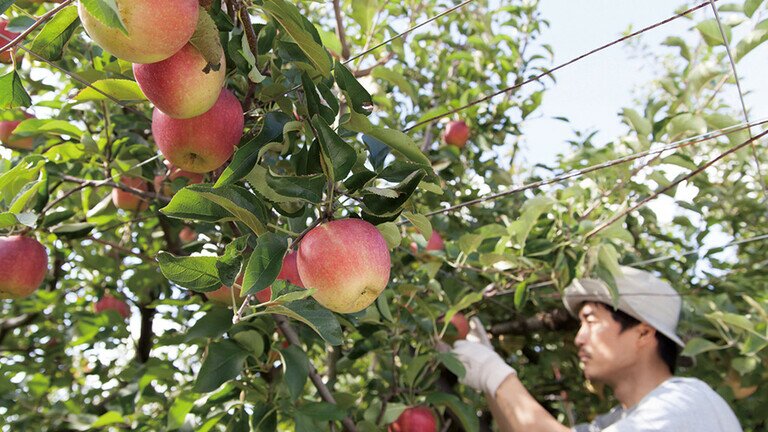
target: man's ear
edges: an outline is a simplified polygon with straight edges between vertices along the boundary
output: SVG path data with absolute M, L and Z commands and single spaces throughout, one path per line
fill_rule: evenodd
M 641 322 L 636 328 L 638 336 L 638 343 L 644 345 L 656 342 L 656 329 L 645 323 Z

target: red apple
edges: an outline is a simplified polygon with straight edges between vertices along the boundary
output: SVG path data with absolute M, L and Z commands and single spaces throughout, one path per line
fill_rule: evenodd
M 283 280 L 299 287 L 305 288 L 298 272 L 296 254 L 294 251 L 289 251 L 284 258 L 280 272 L 277 277 L 278 280 Z M 268 301 L 271 299 L 271 287 L 268 287 L 256 293 L 256 297 L 261 304 Z
M 464 121 L 452 121 L 447 124 L 443 137 L 446 144 L 455 146 L 459 148 L 463 148 L 468 140 L 470 133 L 469 128 Z
M 210 110 L 201 115 L 187 119 L 174 119 L 156 108 L 153 113 L 152 130 L 156 142 L 161 152 L 172 164 L 180 169 L 196 173 L 203 173 L 217 169 L 225 163 L 234 152 L 235 148 L 242 136 L 244 123 L 243 112 L 240 102 L 228 89 L 222 89 L 217 101 Z
M 17 137 L 13 135 L 13 132 L 21 122 L 21 120 L 10 120 L 8 121 L 0 121 L 0 143 L 9 148 L 24 150 L 31 150 L 33 147 L 33 137 Z M 25 113 L 26 118 L 35 118 L 32 115 Z
M 206 60 L 192 44 L 188 43 L 175 54 L 169 58 L 156 63 L 146 64 L 134 64 L 133 69 L 136 80 L 146 96 L 159 110 L 171 117 L 182 119 L 198 116 L 208 111 L 216 102 L 224 85 L 226 70 L 225 58 L 222 51 L 221 66 L 218 71 L 202 72 L 207 64 Z
M 437 422 L 431 410 L 423 405 L 409 408 L 402 412 L 396 421 L 389 426 L 388 432 L 437 432 Z
M 115 0 L 123 24 L 127 31 L 127 35 L 119 29 L 103 24 L 86 10 L 82 1 L 79 2 L 78 11 L 82 24 L 91 39 L 104 49 L 120 59 L 135 63 L 155 63 L 168 58 L 177 52 L 189 41 L 197 26 L 199 11 L 198 0 Z
M 8 21 L 4 19 L 0 19 L 0 47 L 6 46 L 5 45 L 20 35 L 16 33 L 5 29 L 7 28 Z M 0 54 L 0 63 L 8 64 L 12 63 L 11 56 L 11 51 L 10 49 L 1 53 Z
M 18 236 L 0 237 L 0 299 L 16 299 L 28 296 L 38 288 L 44 280 L 48 269 L 48 256 L 45 248 L 34 238 Z
M 105 312 L 111 310 L 116 311 L 124 320 L 130 316 L 130 308 L 127 303 L 108 294 L 106 294 L 94 304 L 94 309 L 96 313 L 100 313 Z
M 164 163 L 168 170 L 168 178 L 172 181 L 178 178 L 187 178 L 187 184 L 195 184 L 202 183 L 204 176 L 203 174 L 186 171 L 180 169 L 167 160 L 165 160 Z
M 129 192 L 116 188 L 112 189 L 112 200 L 115 207 L 126 210 L 137 211 L 141 211 L 147 209 L 149 204 L 144 198 Z M 123 184 L 131 188 L 139 191 L 146 192 L 148 188 L 147 184 L 142 178 L 123 176 L 120 181 Z
M 300 277 L 306 287 L 316 289 L 314 297 L 320 304 L 332 311 L 343 313 L 359 312 L 369 306 L 388 285 L 391 263 L 387 243 L 376 227 L 365 221 L 358 219 L 343 219 L 323 223 L 309 231 L 300 243 L 297 256 L 297 264 Z
M 455 336 L 452 335 L 449 342 L 453 343 L 456 340 L 461 340 L 465 339 L 470 330 L 469 326 L 469 322 L 465 315 L 461 312 L 454 314 L 450 321 L 450 325 L 452 325 L 455 330 Z M 439 321 L 440 323 L 444 322 L 442 318 Z
M 180 230 L 179 235 L 179 239 L 180 239 L 182 243 L 188 243 L 196 240 L 198 235 L 195 231 L 195 230 L 187 226 L 185 226 Z
M 431 236 L 426 246 L 426 251 L 438 251 L 444 249 L 444 241 L 440 235 L 437 231 L 433 231 Z
M 205 295 L 209 300 L 220 305 L 227 306 L 232 306 L 232 288 L 225 285 L 222 285 L 219 289 L 210 292 L 206 292 Z M 242 300 L 240 296 L 241 291 L 240 288 L 234 287 L 234 295 L 237 306 L 241 304 Z M 240 275 L 236 280 L 237 285 L 241 285 L 243 280 L 243 275 Z

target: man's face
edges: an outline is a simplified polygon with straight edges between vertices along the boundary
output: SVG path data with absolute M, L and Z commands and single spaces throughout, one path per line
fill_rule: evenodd
M 575 338 L 575 343 L 579 350 L 579 358 L 583 366 L 584 374 L 589 381 L 605 383 L 610 386 L 623 376 L 638 361 L 636 344 L 637 338 L 635 328 L 629 328 L 622 332 L 620 324 L 615 320 L 605 305 L 598 303 L 589 302 L 584 304 L 579 313 L 581 326 Z

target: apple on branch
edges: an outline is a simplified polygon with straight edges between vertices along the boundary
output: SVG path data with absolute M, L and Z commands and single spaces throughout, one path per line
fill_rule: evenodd
M 0 142 L 7 147 L 19 150 L 31 150 L 33 147 L 33 137 L 20 137 L 14 136 L 13 132 L 23 120 L 8 120 L 6 121 L 0 121 Z M 25 113 L 26 118 L 34 118 L 33 115 Z
M 424 406 L 416 406 L 405 409 L 395 422 L 389 425 L 388 432 L 437 432 L 437 422 L 431 410 Z
M 234 290 L 234 295 L 235 303 L 238 307 L 242 303 L 240 287 L 243 281 L 243 276 L 242 274 L 238 276 L 235 282 L 238 286 L 234 287 L 223 285 L 217 290 L 204 293 L 207 298 L 214 303 L 228 307 L 233 305 L 233 288 Z
M 204 71 L 208 63 L 202 55 L 191 43 L 188 43 L 172 56 L 159 62 L 148 64 L 134 64 L 133 68 L 135 79 L 146 96 L 160 111 L 173 118 L 185 119 L 198 116 L 208 111 L 217 101 L 224 85 L 226 73 L 225 57 L 222 50 L 220 65 L 217 71 L 211 70 Z
M 91 39 L 108 52 L 121 59 L 134 63 L 154 63 L 166 59 L 176 53 L 188 42 L 195 31 L 198 22 L 199 10 L 198 0 L 114 0 L 127 34 L 118 28 L 105 25 L 92 15 L 85 6 L 83 1 L 78 1 L 78 13 L 83 26 Z
M 298 272 L 297 263 L 297 254 L 293 251 L 289 251 L 284 258 L 281 269 L 276 279 L 279 280 L 283 280 L 294 285 L 304 288 L 305 287 Z M 261 303 L 269 302 L 272 294 L 271 287 L 268 287 L 256 293 L 256 298 Z
M 4 19 L 0 19 L 0 46 L 5 46 L 9 42 L 19 36 L 19 33 L 13 32 L 6 29 L 8 21 Z M 11 54 L 12 50 L 8 50 L 0 53 L 0 63 L 8 64 L 12 63 Z
M 94 309 L 96 313 L 100 313 L 112 310 L 116 312 L 124 319 L 128 318 L 130 315 L 130 308 L 127 303 L 119 299 L 114 297 L 109 294 L 105 294 L 103 297 L 94 304 Z
M 29 296 L 41 285 L 45 278 L 48 270 L 48 256 L 45 248 L 35 238 L 20 236 L 12 236 L 8 237 L 0 237 L 0 299 L 16 299 Z
M 470 329 L 468 320 L 464 314 L 460 312 L 453 315 L 449 323 L 449 327 L 443 337 L 448 344 L 452 344 L 457 340 L 462 340 L 466 339 Z M 437 323 L 441 325 L 444 323 L 444 319 L 440 318 Z
M 391 261 L 386 241 L 375 226 L 360 219 L 342 219 L 323 223 L 309 231 L 301 241 L 297 256 L 297 265 L 299 274 L 306 288 L 317 289 L 313 296 L 321 305 L 332 311 L 343 313 L 352 313 L 360 311 L 372 304 L 388 284 L 390 273 Z
M 179 238 L 182 243 L 186 244 L 196 240 L 198 236 L 195 230 L 188 226 L 184 226 L 179 233 Z
M 147 209 L 149 204 L 147 200 L 133 193 L 117 188 L 113 188 L 112 193 L 112 200 L 115 207 L 125 210 L 136 211 L 141 211 Z M 137 177 L 123 176 L 120 181 L 120 183 L 132 189 L 143 192 L 148 190 L 147 182 L 142 179 Z
M 155 192 L 165 196 L 171 196 L 173 192 L 171 185 L 166 182 L 166 180 L 173 181 L 179 178 L 187 178 L 187 185 L 203 183 L 204 175 L 199 173 L 194 173 L 182 170 L 174 166 L 167 159 L 163 162 L 167 169 L 166 173 L 163 175 L 155 175 L 153 184 Z
M 463 121 L 450 121 L 447 125 L 443 135 L 443 138 L 446 144 L 455 146 L 462 149 L 465 146 L 470 134 L 469 126 Z
M 186 119 L 175 119 L 155 108 L 152 120 L 152 132 L 158 147 L 167 160 L 180 169 L 195 173 L 205 173 L 219 168 L 231 157 L 243 134 L 244 120 L 242 106 L 234 94 L 227 89 L 223 89 L 213 107 L 202 115 Z

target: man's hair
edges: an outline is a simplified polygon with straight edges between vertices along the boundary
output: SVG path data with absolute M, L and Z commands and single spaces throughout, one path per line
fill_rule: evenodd
M 657 342 L 657 351 L 660 357 L 668 367 L 670 373 L 674 374 L 680 350 L 679 346 L 666 336 L 656 330 L 655 335 Z M 624 312 L 606 304 L 600 303 L 610 312 L 613 318 L 620 324 L 621 332 L 639 325 L 640 321 Z

